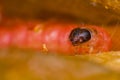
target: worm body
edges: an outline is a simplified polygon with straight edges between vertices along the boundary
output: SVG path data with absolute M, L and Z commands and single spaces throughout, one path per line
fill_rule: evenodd
M 78 54 L 93 53 L 102 52 L 110 50 L 111 46 L 111 41 L 110 37 L 106 31 L 102 28 L 97 26 L 91 25 L 70 24 L 66 23 L 59 23 L 55 21 L 49 22 L 31 21 L 13 20 L 14 21 L 10 20 L 7 21 L 8 20 L 4 21 L 0 24 L 1 27 L 0 32 L 0 47 L 5 47 L 14 46 L 20 48 L 25 48 L 38 50 L 42 52 L 58 53 L 63 54 L 70 54 L 70 55 L 74 54 Z

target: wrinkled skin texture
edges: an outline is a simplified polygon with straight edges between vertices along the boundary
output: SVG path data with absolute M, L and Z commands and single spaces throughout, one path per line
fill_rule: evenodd
M 38 21 L 26 21 L 15 19 L 17 20 L 3 20 L 0 25 L 1 26 L 0 33 L 0 44 L 2 48 L 5 47 L 14 46 L 20 48 L 25 48 L 38 50 L 42 52 L 49 53 L 47 52 L 53 53 L 68 54 L 72 55 L 77 54 L 91 53 L 95 53 L 102 52 L 110 50 L 111 46 L 111 40 L 108 34 L 105 30 L 100 27 L 92 25 L 87 25 L 73 24 L 61 22 L 62 23 L 55 21 L 42 22 Z M 69 39 L 70 34 L 73 29 L 75 29 L 76 28 L 86 29 L 89 30 L 91 33 L 91 39 L 87 41 L 76 46 L 73 45 Z

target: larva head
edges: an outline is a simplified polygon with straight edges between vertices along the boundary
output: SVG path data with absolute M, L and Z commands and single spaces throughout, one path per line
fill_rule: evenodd
M 73 45 L 77 46 L 78 45 L 82 43 L 84 43 L 90 40 L 91 38 L 91 34 L 89 30 L 85 29 L 76 28 L 72 30 L 70 35 L 69 38 Z
M 71 33 L 69 35 L 69 39 L 72 44 L 76 49 L 77 46 L 77 51 L 74 52 L 81 53 L 95 53 L 102 52 L 110 50 L 111 46 L 111 39 L 107 32 L 102 28 L 101 27 L 93 26 L 87 25 L 89 26 L 77 27 L 71 30 Z

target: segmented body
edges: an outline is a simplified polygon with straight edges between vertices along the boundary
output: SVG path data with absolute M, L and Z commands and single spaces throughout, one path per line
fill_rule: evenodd
M 111 47 L 111 39 L 107 32 L 102 28 L 97 26 L 91 25 L 75 24 L 65 23 L 53 21 L 49 22 L 31 21 L 13 20 L 7 20 L 2 22 L 1 21 L 0 27 L 1 25 L 0 34 L 0 46 L 1 48 L 5 48 L 10 46 L 14 46 L 20 48 L 25 48 L 38 50 L 42 52 L 58 53 L 63 54 L 77 54 L 92 53 L 96 53 L 100 52 L 109 51 Z M 90 40 L 86 41 L 87 42 L 80 43 L 77 45 L 75 45 L 71 42 L 70 37 L 71 32 L 76 28 L 89 30 L 91 35 Z

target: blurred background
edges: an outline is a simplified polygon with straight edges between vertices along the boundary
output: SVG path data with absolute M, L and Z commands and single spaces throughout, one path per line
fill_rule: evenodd
M 112 50 L 115 51 L 119 51 L 120 49 L 120 41 L 119 43 L 120 37 L 120 8 L 120 0 L 0 0 L 0 7 L 1 15 L 4 16 L 11 18 L 33 19 L 44 20 L 55 19 L 61 21 L 65 21 L 69 22 L 87 24 L 98 25 L 105 28 L 110 34 L 113 41 L 113 45 Z M 88 60 L 79 58 L 77 57 L 69 57 L 65 58 L 65 57 L 52 56 L 48 55 L 49 56 L 44 56 L 37 54 L 40 52 L 29 51 L 25 50 L 25 51 L 11 49 L 9 50 L 0 50 L 0 79 L 3 80 L 49 80 L 80 80 L 78 79 L 85 80 L 120 80 L 118 76 L 119 74 L 113 70 L 104 68 L 103 65 L 105 64 L 100 65 L 95 63 L 89 62 Z M 106 57 L 104 58 L 109 58 L 109 55 Z M 99 58 L 94 58 L 97 59 L 99 62 Z M 108 60 L 108 62 L 110 61 L 112 60 Z M 56 69 L 53 68 L 55 67 Z
M 55 18 L 71 20 L 76 22 L 77 21 L 86 23 L 97 24 L 101 24 L 99 25 L 105 24 L 109 25 L 119 23 L 120 21 L 119 1 L 117 0 L 85 0 L 86 1 L 80 0 L 64 0 L 66 1 L 60 0 L 2 0 L 1 3 L 3 7 L 3 11 L 5 15 L 13 17 L 31 18 L 37 18 L 42 19 Z M 110 6 L 106 5 L 109 4 L 110 4 Z M 115 4 L 116 6 L 114 6 Z M 117 1 L 119 2 L 116 2 Z M 117 10 L 116 8 L 117 7 Z

